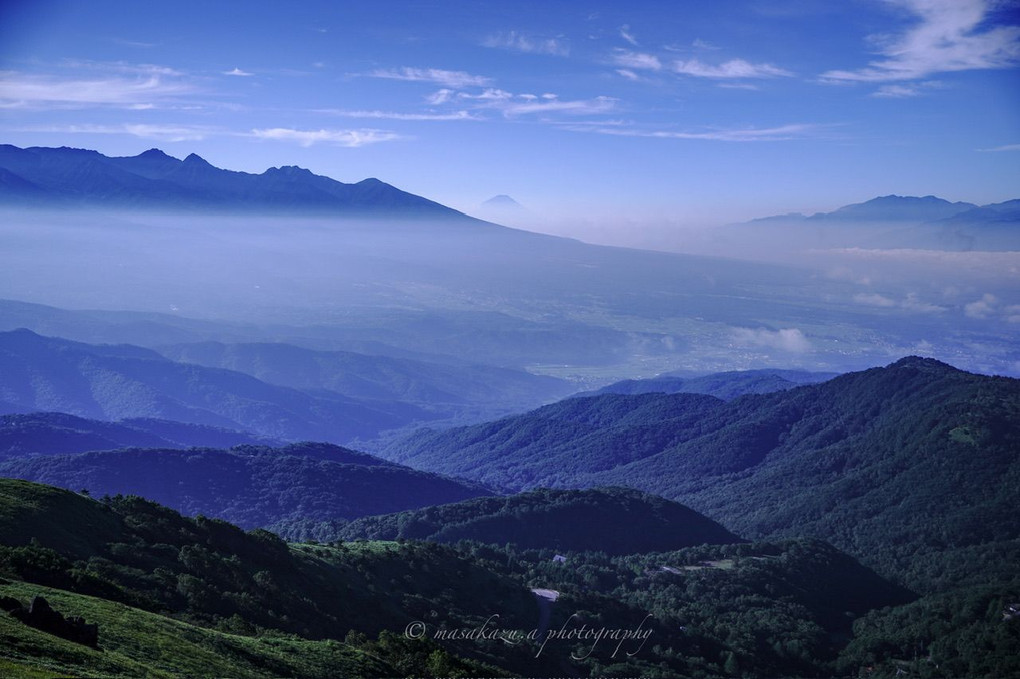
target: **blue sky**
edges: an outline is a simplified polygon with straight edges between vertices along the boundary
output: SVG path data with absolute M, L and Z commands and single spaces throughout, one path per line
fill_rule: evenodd
M 989 0 L 752 0 L 648 2 L 216 2 L 149 3 L 82 1 L 0 2 L 0 141 L 18 145 L 73 146 L 130 156 L 155 146 L 181 158 L 194 151 L 219 167 L 258 172 L 272 166 L 299 165 L 346 182 L 371 176 L 469 212 L 492 194 L 510 194 L 541 218 L 639 229 L 651 224 L 713 224 L 790 211 L 826 210 L 886 193 L 927 195 L 984 203 L 1020 197 L 1020 3 Z

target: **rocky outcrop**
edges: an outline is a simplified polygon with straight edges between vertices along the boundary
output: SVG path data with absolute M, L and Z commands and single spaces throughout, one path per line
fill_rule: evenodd
M 9 597 L 0 597 L 0 608 L 25 624 L 44 632 L 55 635 L 73 642 L 96 648 L 98 644 L 98 624 L 89 624 L 85 622 L 84 618 L 73 616 L 65 618 L 62 614 L 52 609 L 46 599 L 37 595 L 32 600 L 27 609 L 16 599 Z

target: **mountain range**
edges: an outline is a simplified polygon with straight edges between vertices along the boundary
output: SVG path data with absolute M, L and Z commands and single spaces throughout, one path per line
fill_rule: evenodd
M 538 490 L 505 497 L 481 498 L 382 516 L 365 517 L 346 525 L 335 534 L 334 538 L 387 540 L 412 539 L 451 543 L 463 539 L 498 544 L 510 543 L 525 549 L 552 549 L 562 551 L 595 551 L 618 554 L 673 550 L 702 544 L 731 544 L 743 541 L 715 522 L 682 505 L 654 496 L 623 488 L 602 488 L 591 490 Z
M 588 394 L 581 395 L 664 393 L 694 393 L 712 395 L 724 400 L 729 400 L 748 393 L 768 393 L 790 389 L 800 385 L 821 382 L 835 377 L 838 373 L 833 373 L 772 369 L 755 369 L 757 370 L 732 371 L 696 376 L 682 376 L 668 373 L 653 378 L 626 380 L 613 383 Z
M 158 149 L 151 149 L 133 157 L 108 157 L 96 151 L 64 147 L 56 148 L 34 147 L 24 149 L 10 145 L 0 145 L 0 203 L 47 206 L 176 209 L 284 213 L 304 212 L 351 215 L 379 214 L 418 217 L 468 219 L 461 213 L 372 178 L 353 184 L 345 184 L 294 166 L 271 168 L 260 174 L 231 171 L 215 167 L 197 155 L 192 153 L 182 160 L 170 156 Z
M 0 146 L 0 204 L 48 207 L 98 207 L 280 214 L 310 214 L 439 219 L 480 223 L 455 210 L 372 178 L 348 185 L 295 166 L 285 166 L 254 174 L 216 168 L 193 152 L 181 161 L 154 148 L 132 157 L 109 157 L 91 149 Z M 763 218 L 725 228 L 716 235 L 723 241 L 739 237 L 756 241 L 764 235 L 784 234 L 787 240 L 831 247 L 919 247 L 953 250 L 1020 250 L 1017 224 L 1020 220 L 1020 199 L 981 206 L 963 201 L 952 202 L 933 196 L 920 197 L 888 195 L 809 216 L 797 213 Z M 510 196 L 498 195 L 486 201 L 480 208 L 485 215 L 499 217 L 523 210 Z M 853 226 L 851 231 L 826 228 Z
M 443 478 L 329 444 L 304 443 L 275 448 L 260 446 L 240 446 L 227 450 L 204 448 L 175 449 L 135 448 L 74 454 L 9 457 L 0 463 L 0 476 L 36 481 L 74 490 L 85 489 L 96 496 L 113 495 L 139 495 L 171 507 L 186 514 L 224 518 L 245 528 L 268 527 L 283 521 L 321 522 L 343 520 L 453 502 L 491 493 L 477 484 Z
M 26 413 L 36 411 L 57 411 L 94 419 L 154 418 L 251 432 L 263 436 L 288 440 L 317 440 L 343 442 L 435 417 L 418 407 L 395 401 L 356 399 L 322 390 L 315 393 L 269 384 L 243 373 L 174 362 L 149 349 L 128 345 L 93 345 L 40 336 L 26 329 L 0 333 L 0 409 L 8 413 Z
M 924 249 L 957 251 L 1020 251 L 1020 199 L 980 206 L 965 202 L 951 202 L 932 195 L 921 197 L 889 195 L 845 206 L 833 211 L 805 215 L 796 213 L 763 218 L 721 228 L 715 234 L 721 241 L 739 243 L 744 247 L 761 247 L 772 251 L 780 244 L 800 249 L 813 248 Z
M 1020 529 L 1012 519 L 1017 475 L 1020 471 L 1020 380 L 971 374 L 931 359 L 908 357 L 890 365 L 769 394 L 749 394 L 727 401 L 700 394 L 614 394 L 568 399 L 534 411 L 487 424 L 436 431 L 425 430 L 391 444 L 382 455 L 415 467 L 513 489 L 623 485 L 685 503 L 746 538 L 812 535 L 835 544 L 889 574 L 916 569 L 929 572 L 911 576 L 929 586 L 950 576 L 930 569 L 943 544 L 959 549 L 1020 540 Z
M 90 498 L 54 487 L 0 478 L 0 607 L 13 612 L 42 608 L 40 595 L 60 618 L 96 625 L 93 645 L 59 637 L 52 623 L 0 611 L 0 666 L 7 677 L 40 676 L 39 667 L 59 676 L 160 677 L 212 675 L 264 679 L 284 677 L 389 676 L 619 676 L 624 670 L 655 678 L 698 675 L 710 679 L 732 676 L 736 665 L 758 676 L 835 676 L 838 653 L 852 634 L 851 621 L 874 609 L 906 603 L 916 598 L 828 545 L 813 540 L 705 545 L 663 552 L 611 557 L 599 552 L 574 552 L 565 562 L 553 559 L 554 552 L 470 542 L 452 546 L 418 541 L 288 544 L 264 530 L 245 531 L 221 520 L 183 517 L 172 510 L 137 497 Z M 535 516 L 547 505 L 564 521 L 562 534 L 586 523 L 561 511 L 597 498 L 590 493 L 531 494 L 526 500 Z M 583 655 L 574 639 L 543 638 L 546 630 L 645 632 L 656 644 L 631 644 L 616 653 L 619 637 L 586 644 Z M 417 639 L 393 630 L 418 630 L 408 620 L 434 630 L 492 629 L 494 636 L 462 638 L 446 633 Z M 663 527 L 637 518 L 645 498 L 630 492 L 632 534 Z M 495 635 L 501 630 L 536 631 L 531 639 Z M 535 585 L 547 597 L 536 604 Z M 851 670 L 863 664 L 852 657 Z
M 0 460 L 11 457 L 25 457 L 33 455 L 55 455 L 124 448 L 171 448 L 210 447 L 226 448 L 242 445 L 283 445 L 282 441 L 217 427 L 191 424 L 167 420 L 140 418 L 127 419 L 114 422 L 83 418 L 59 412 L 35 412 L 27 414 L 14 414 L 0 415 Z

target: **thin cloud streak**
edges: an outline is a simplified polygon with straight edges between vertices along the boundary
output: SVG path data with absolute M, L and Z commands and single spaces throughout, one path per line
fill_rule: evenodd
M 661 70 L 662 64 L 658 57 L 651 54 L 634 52 L 625 50 L 617 50 L 613 57 L 614 64 L 625 69 L 630 69 L 651 70 L 656 71 Z
M 492 82 L 491 78 L 474 75 L 461 71 L 453 71 L 430 68 L 421 68 L 404 67 L 397 69 L 377 69 L 369 73 L 368 77 L 406 81 L 435 83 L 449 88 L 458 89 L 466 87 L 479 87 L 487 85 Z
M 313 112 L 318 113 L 351 118 L 398 120 L 405 121 L 449 121 L 478 120 L 478 118 L 469 112 L 464 110 L 448 113 L 404 113 L 373 110 L 318 109 Z
M 525 35 L 515 31 L 496 34 L 484 39 L 481 44 L 486 47 L 504 49 L 534 54 L 541 54 L 564 57 L 569 56 L 569 46 L 560 38 L 538 38 Z
M 301 130 L 289 128 L 274 128 L 258 129 L 251 130 L 250 136 L 260 139 L 267 140 L 294 142 L 305 148 L 321 143 L 326 143 L 342 147 L 353 148 L 384 142 L 396 140 L 402 137 L 396 133 L 377 129 L 337 130 L 322 129 L 316 130 Z
M 714 79 L 732 79 L 751 78 L 756 79 L 780 77 L 790 77 L 794 73 L 767 63 L 755 64 L 742 59 L 733 59 L 717 65 L 710 65 L 695 59 L 689 60 L 677 60 L 672 65 L 672 70 L 677 74 Z
M 99 125 L 93 124 L 38 126 L 21 128 L 16 131 L 43 133 L 78 134 L 125 135 L 170 142 L 197 141 L 203 140 L 208 137 L 223 133 L 214 128 L 198 126 L 163 124 L 136 124 L 127 123 L 116 125 Z
M 987 16 L 991 5 L 985 0 L 885 0 L 891 5 L 908 10 L 917 16 L 919 23 L 901 35 L 890 38 L 878 36 L 871 39 L 881 45 L 880 52 L 886 58 L 869 62 L 867 67 L 855 70 L 831 70 L 821 74 L 822 81 L 882 82 L 920 79 L 934 73 L 982 69 L 995 69 L 1012 67 L 1020 63 L 1020 26 L 998 26 L 982 31 L 978 30 Z
M 744 128 L 720 129 L 698 132 L 659 130 L 644 130 L 619 126 L 609 127 L 596 123 L 581 125 L 567 125 L 563 128 L 572 131 L 618 136 L 646 138 L 735 142 L 756 142 L 800 140 L 815 137 L 821 126 L 809 124 L 792 124 L 769 128 Z
M 605 113 L 615 108 L 617 99 L 606 96 L 601 96 L 586 100 L 561 100 L 554 94 L 544 94 L 540 97 L 532 94 L 514 94 L 503 90 L 490 88 L 478 95 L 461 93 L 457 96 L 461 99 L 474 102 L 475 108 L 497 110 L 507 117 L 540 113 L 593 114 Z
M 29 75 L 11 72 L 0 73 L 0 106 L 7 108 L 84 108 L 98 106 L 116 106 L 129 107 L 150 104 L 155 100 L 173 97 L 193 92 L 194 88 L 184 82 L 167 79 L 159 75 L 136 78 L 111 77 L 90 79 L 81 79 L 42 75 Z
M 638 46 L 639 43 L 630 30 L 629 25 L 625 25 L 620 28 L 620 35 L 625 41 L 634 46 Z
M 1001 152 L 1020 151 L 1020 144 L 1010 144 L 986 149 L 979 149 L 979 151 L 984 152 Z

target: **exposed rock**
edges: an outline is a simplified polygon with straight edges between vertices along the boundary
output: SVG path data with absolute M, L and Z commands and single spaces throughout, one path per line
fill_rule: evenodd
M 36 595 L 27 609 L 16 599 L 9 597 L 0 598 L 0 607 L 25 624 L 40 630 L 68 640 L 77 643 L 89 646 L 94 648 L 98 646 L 98 624 L 89 624 L 81 617 L 74 616 L 66 618 L 51 607 L 44 597 Z

